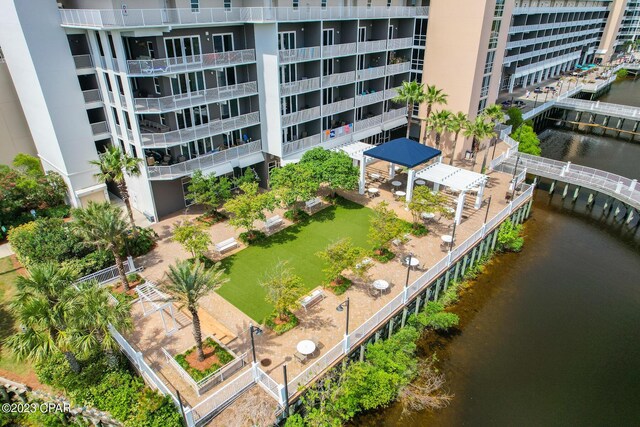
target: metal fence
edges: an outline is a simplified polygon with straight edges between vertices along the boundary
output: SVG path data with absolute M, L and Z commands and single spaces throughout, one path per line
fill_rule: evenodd
M 119 272 L 117 266 L 114 265 L 82 277 L 75 282 L 76 285 L 92 280 L 96 280 L 99 285 L 102 286 L 114 282 L 119 279 Z M 141 271 L 141 268 L 137 268 L 135 265 L 132 257 L 128 255 L 127 261 L 123 263 L 124 265 L 125 274 L 130 274 L 136 272 Z

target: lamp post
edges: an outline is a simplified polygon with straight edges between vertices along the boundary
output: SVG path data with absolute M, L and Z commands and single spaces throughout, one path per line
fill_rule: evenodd
M 405 284 L 405 288 L 409 287 L 408 286 L 409 277 L 410 275 L 411 263 L 413 256 L 413 255 L 410 251 L 405 258 L 405 259 L 407 263 L 407 271 Z
M 534 109 L 533 107 L 534 111 L 537 106 L 538 99 L 539 93 L 536 93 L 536 95 L 534 103 Z
M 451 241 L 449 245 L 449 250 L 450 252 L 453 248 L 454 241 L 455 237 L 456 227 L 457 224 L 454 218 L 453 228 L 451 237 Z
M 518 154 L 514 170 L 512 180 L 513 187 L 511 197 L 512 202 L 514 197 L 515 196 L 516 186 L 516 176 L 518 164 L 519 164 L 520 157 Z
M 250 326 L 251 345 L 253 360 L 254 363 L 257 363 L 254 340 L 254 334 L 259 336 L 264 332 L 261 328 L 254 326 L 251 323 Z
M 487 202 L 487 208 L 484 220 L 484 224 L 488 223 L 487 222 L 488 217 L 491 203 L 492 195 L 490 195 Z
M 348 336 L 349 332 L 349 309 L 350 305 L 349 302 L 349 298 L 347 298 L 347 299 L 336 307 L 337 312 L 342 312 L 346 307 L 346 321 L 345 332 L 345 336 Z

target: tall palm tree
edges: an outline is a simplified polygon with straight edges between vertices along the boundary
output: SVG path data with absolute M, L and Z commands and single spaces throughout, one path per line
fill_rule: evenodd
M 443 90 L 439 89 L 434 85 L 427 85 L 426 89 L 424 102 L 425 102 L 427 106 L 426 116 L 427 120 L 431 114 L 432 109 L 434 105 L 446 105 L 448 95 L 443 92 Z
M 85 244 L 95 246 L 104 250 L 111 251 L 115 259 L 120 278 L 126 292 L 130 290 L 128 281 L 125 272 L 123 258 L 121 254 L 125 246 L 125 237 L 128 230 L 128 225 L 121 210 L 117 207 L 112 205 L 108 202 L 101 203 L 89 202 L 88 206 L 84 209 L 74 209 L 72 227 L 74 231 L 84 240 Z
M 493 123 L 494 127 L 505 122 L 505 114 L 501 107 L 495 104 L 492 104 L 485 109 L 482 114 Z M 488 154 L 490 147 L 497 143 L 496 139 L 497 135 L 494 128 L 487 137 L 491 136 L 491 141 L 489 145 L 485 151 L 481 168 L 481 173 L 484 173 L 488 157 Z
M 220 264 L 218 263 L 210 269 L 205 269 L 204 265 L 197 260 L 193 263 L 188 260 L 179 261 L 174 265 L 170 266 L 167 274 L 167 280 L 162 284 L 162 288 L 171 295 L 172 299 L 180 304 L 180 308 L 186 307 L 192 317 L 193 329 L 193 333 L 196 344 L 198 358 L 201 362 L 205 358 L 202 343 L 202 335 L 199 316 L 198 314 L 199 300 L 206 295 L 215 290 L 228 281 L 228 279 L 223 278 L 224 270 L 220 269 Z
M 425 101 L 425 94 L 423 84 L 414 81 L 408 82 L 404 81 L 399 89 L 396 97 L 391 100 L 394 102 L 407 105 L 407 110 L 408 120 L 406 137 L 409 138 L 414 106 Z
M 475 167 L 476 159 L 476 155 L 482 140 L 492 135 L 494 127 L 492 123 L 487 123 L 484 116 L 480 115 L 473 121 L 469 125 L 464 132 L 464 136 L 473 138 L 474 144 L 473 152 L 474 152 L 473 158 L 472 169 Z
M 462 112 L 458 112 L 450 117 L 450 129 L 454 134 L 453 145 L 452 147 L 450 160 L 449 164 L 452 165 L 454 160 L 455 150 L 460 132 L 466 129 L 469 125 L 468 116 Z
M 428 128 L 435 132 L 435 147 L 439 148 L 440 143 L 441 139 L 443 133 L 449 129 L 449 124 L 452 114 L 449 110 L 442 110 L 434 113 L 434 114 L 427 118 Z
M 16 280 L 17 293 L 12 302 L 11 306 L 21 326 L 20 330 L 9 337 L 6 341 L 18 360 L 28 359 L 37 362 L 44 361 L 57 354 L 63 354 L 73 372 L 80 372 L 80 366 L 74 352 L 74 330 L 69 323 L 78 307 L 74 298 L 77 292 L 72 284 L 76 276 L 75 272 L 68 267 L 59 267 L 52 263 L 33 265 L 28 271 L 28 277 L 19 276 Z
M 100 182 L 112 182 L 117 186 L 127 210 L 134 236 L 138 235 L 133 216 L 128 189 L 125 179 L 125 175 L 132 176 L 140 176 L 141 172 L 140 164 L 142 160 L 138 158 L 130 156 L 117 147 L 111 145 L 105 153 L 101 154 L 99 160 L 92 160 L 90 163 L 99 167 L 101 171 L 94 175 Z

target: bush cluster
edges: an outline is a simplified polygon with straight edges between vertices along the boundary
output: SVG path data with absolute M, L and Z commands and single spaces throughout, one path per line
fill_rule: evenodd
M 521 251 L 524 244 L 524 238 L 522 235 L 523 226 L 520 224 L 515 224 L 510 220 L 506 220 L 501 226 L 499 230 L 497 239 L 498 245 L 498 250 L 502 251 L 519 252 Z
M 185 352 L 174 357 L 178 363 L 195 381 L 199 381 L 218 370 L 223 366 L 232 361 L 234 358 L 230 353 L 223 348 L 210 337 L 203 341 L 203 345 L 205 353 L 213 351 L 219 360 L 219 363 L 213 363 L 210 367 L 203 371 L 192 367 L 186 359 L 191 354 L 196 350 L 195 346 Z

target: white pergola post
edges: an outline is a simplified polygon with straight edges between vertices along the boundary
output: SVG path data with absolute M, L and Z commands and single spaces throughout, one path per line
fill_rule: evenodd
M 406 199 L 407 203 L 411 202 L 412 198 L 414 181 L 415 177 L 415 170 L 413 169 L 409 169 L 407 181 L 406 195 Z
M 480 209 L 482 202 L 483 194 L 485 186 L 485 185 L 484 181 L 479 187 L 476 198 L 474 208 L 476 209 Z
M 366 157 L 368 156 L 362 155 L 362 157 L 360 161 L 360 169 L 359 190 L 359 194 L 363 195 L 365 191 L 365 183 L 366 161 Z
M 389 162 L 389 175 L 390 179 L 393 179 L 395 176 L 395 164 L 391 162 Z
M 458 199 L 457 206 L 455 214 L 455 220 L 454 220 L 457 225 L 459 225 L 461 221 L 462 213 L 464 206 L 464 202 L 466 194 L 466 191 L 461 191 L 461 192 Z

